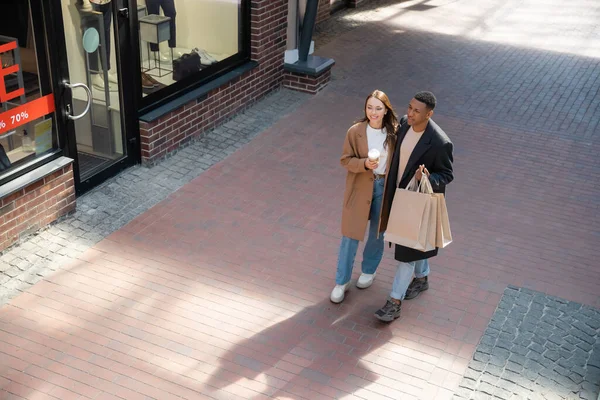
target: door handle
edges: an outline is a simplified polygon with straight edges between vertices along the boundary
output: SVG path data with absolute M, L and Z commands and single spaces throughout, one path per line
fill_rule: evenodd
M 92 94 L 90 89 L 86 84 L 80 83 L 71 84 L 68 82 L 64 82 L 64 85 L 72 90 L 78 88 L 82 88 L 86 91 L 87 97 L 87 103 L 85 108 L 83 112 L 76 116 L 71 115 L 69 107 L 67 110 L 67 118 L 74 121 L 80 119 L 86 115 L 89 111 L 92 103 Z

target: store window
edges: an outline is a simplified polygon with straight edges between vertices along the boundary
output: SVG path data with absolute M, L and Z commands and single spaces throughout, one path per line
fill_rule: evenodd
M 36 32 L 32 19 L 29 1 L 17 0 L 8 0 L 3 2 L 0 17 L 0 98 L 1 102 L 0 117 L 0 184 L 10 176 L 13 171 L 30 162 L 57 149 L 59 144 L 56 132 L 54 113 L 54 99 L 51 91 L 47 65 L 40 66 L 39 62 L 46 63 L 44 48 L 36 50 L 36 37 L 43 36 L 43 32 Z
M 138 11 L 140 46 L 140 61 L 142 72 L 142 95 L 149 98 L 144 104 L 150 103 L 157 98 L 155 94 L 175 91 L 223 69 L 247 55 L 247 48 L 245 31 L 249 22 L 246 0 L 139 0 Z

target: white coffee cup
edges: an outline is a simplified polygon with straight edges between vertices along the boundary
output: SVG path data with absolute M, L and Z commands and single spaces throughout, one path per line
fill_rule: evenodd
M 378 149 L 374 148 L 368 151 L 368 157 L 371 162 L 379 162 L 380 157 L 380 153 Z

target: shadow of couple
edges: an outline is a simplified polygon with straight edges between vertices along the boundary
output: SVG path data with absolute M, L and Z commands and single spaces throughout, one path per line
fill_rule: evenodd
M 338 398 L 365 387 L 377 379 L 362 358 L 389 341 L 392 336 L 389 324 L 381 323 L 373 317 L 374 305 L 347 302 L 337 306 L 326 299 L 301 311 L 289 318 L 275 324 L 236 344 L 221 356 L 219 365 L 208 381 L 209 390 L 213 390 L 217 398 L 227 398 L 235 392 L 239 396 L 239 390 L 246 390 L 244 397 L 249 399 L 280 398 Z

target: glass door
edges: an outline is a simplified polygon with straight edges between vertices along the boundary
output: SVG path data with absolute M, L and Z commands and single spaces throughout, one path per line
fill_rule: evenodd
M 55 93 L 48 56 L 41 4 L 35 0 L 7 0 L 2 3 L 2 13 L 0 13 L 0 186 L 28 172 L 61 155 L 62 138 L 59 134 L 62 130 L 61 125 L 64 118 Z
M 136 162 L 139 156 L 137 145 L 137 104 L 133 101 L 127 101 L 133 94 L 123 82 L 128 81 L 128 85 L 133 85 L 133 79 L 127 79 L 127 74 L 133 69 L 123 67 L 130 52 L 127 0 L 42 0 L 50 3 L 47 19 L 49 36 L 55 38 L 51 46 L 56 48 L 55 54 L 56 62 L 62 67 L 56 72 L 63 81 L 67 117 L 73 122 L 74 134 L 68 138 L 67 155 L 76 159 L 77 169 L 75 178 L 77 191 L 81 193 Z

